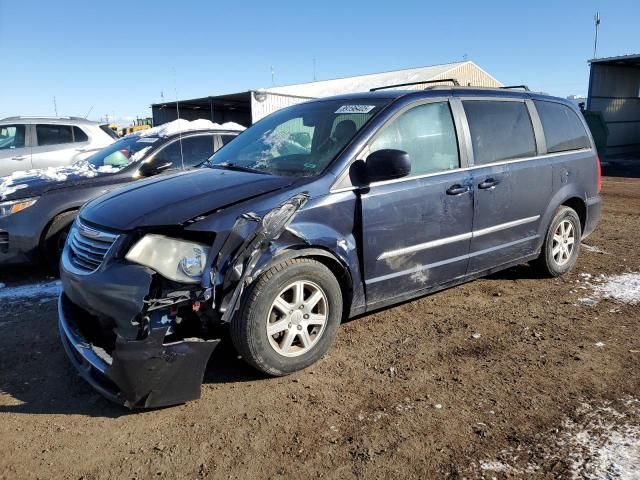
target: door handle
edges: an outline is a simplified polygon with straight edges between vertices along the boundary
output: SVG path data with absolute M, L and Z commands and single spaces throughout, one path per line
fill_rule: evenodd
M 26 157 L 23 155 L 20 155 L 12 157 L 12 160 L 24 160 Z
M 493 187 L 494 187 L 500 183 L 500 181 L 493 178 L 489 178 L 478 184 L 478 188 L 481 189 L 489 189 Z
M 447 189 L 446 192 L 449 195 L 460 195 L 466 193 L 470 190 L 469 186 L 462 185 L 458 184 L 455 184 Z

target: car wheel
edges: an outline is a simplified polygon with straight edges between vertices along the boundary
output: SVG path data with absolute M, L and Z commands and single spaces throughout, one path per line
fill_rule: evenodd
M 570 271 L 574 266 L 579 255 L 581 238 L 581 225 L 580 220 L 576 212 L 571 207 L 562 206 L 557 210 L 546 234 L 545 239 L 540 256 L 533 264 L 542 274 L 555 277 L 562 275 Z
M 56 275 L 59 273 L 59 264 L 61 255 L 71 226 L 77 214 L 76 210 L 60 214 L 55 218 L 49 227 L 44 237 L 42 249 L 45 263 L 50 272 Z
M 271 268 L 260 276 L 244 295 L 243 306 L 231 323 L 231 334 L 234 345 L 244 360 L 259 370 L 270 375 L 281 376 L 303 369 L 319 360 L 327 351 L 333 342 L 343 315 L 343 300 L 341 288 L 333 273 L 322 263 L 308 258 L 299 258 L 286 261 Z

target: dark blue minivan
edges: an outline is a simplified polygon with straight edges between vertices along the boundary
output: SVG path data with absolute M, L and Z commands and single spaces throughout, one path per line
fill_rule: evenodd
M 544 274 L 555 277 L 569 271 L 577 261 L 581 239 L 592 232 L 600 216 L 600 165 L 589 131 L 581 114 L 569 101 L 526 91 L 461 87 L 434 87 L 419 91 L 388 90 L 321 99 L 283 109 L 258 122 L 216 153 L 202 169 L 140 181 L 92 201 L 81 210 L 68 238 L 60 264 L 63 289 L 59 303 L 59 326 L 63 345 L 80 374 L 106 397 L 131 407 L 160 407 L 198 398 L 205 367 L 225 325 L 239 354 L 254 367 L 271 375 L 285 375 L 313 364 L 327 352 L 343 319 L 446 288 L 527 261 Z

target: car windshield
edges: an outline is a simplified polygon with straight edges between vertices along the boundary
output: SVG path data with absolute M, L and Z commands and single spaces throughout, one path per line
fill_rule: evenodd
M 332 100 L 303 103 L 279 111 L 258 122 L 216 153 L 208 163 L 211 167 L 247 170 L 270 174 L 286 176 L 314 176 L 322 172 L 353 138 L 360 129 L 379 111 L 390 101 L 388 99 L 370 99 Z
M 158 137 L 142 137 L 138 135 L 132 135 L 123 138 L 99 151 L 88 159 L 88 163 L 99 170 L 119 170 L 136 161 L 141 159 L 152 147 L 159 139 Z

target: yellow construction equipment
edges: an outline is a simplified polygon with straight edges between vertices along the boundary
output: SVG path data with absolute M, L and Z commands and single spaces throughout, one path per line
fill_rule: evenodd
M 132 133 L 148 129 L 152 127 L 152 117 L 147 117 L 145 118 L 137 118 L 130 126 L 122 128 L 122 136 L 128 135 Z

